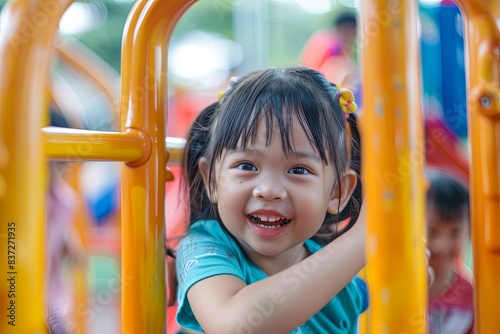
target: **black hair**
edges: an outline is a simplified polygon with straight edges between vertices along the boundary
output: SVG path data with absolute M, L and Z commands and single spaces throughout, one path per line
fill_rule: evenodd
M 209 199 L 206 193 L 204 182 L 199 170 L 198 164 L 201 158 L 205 156 L 209 139 L 209 135 L 215 112 L 217 111 L 218 102 L 214 102 L 202 110 L 195 119 L 188 133 L 183 158 L 183 175 L 184 185 L 187 191 L 184 192 L 188 194 L 189 212 L 189 220 L 192 222 L 199 220 L 203 220 L 216 219 L 217 216 L 212 207 Z
M 183 154 L 183 167 L 180 185 L 182 189 L 180 193 L 185 195 L 180 199 L 186 201 L 188 210 L 187 215 L 191 223 L 198 220 L 218 219 L 204 190 L 205 186 L 199 170 L 198 164 L 201 158 L 205 156 L 209 135 L 209 131 L 218 103 L 214 102 L 203 109 L 193 122 L 188 132 L 185 147 Z M 167 305 L 170 306 L 174 304 L 176 299 L 177 287 L 176 267 L 175 263 L 176 255 L 176 249 L 182 236 L 168 237 L 165 244 L 165 250 L 167 257 L 168 274 L 167 297 Z
M 311 144 L 325 163 L 333 166 L 339 184 L 341 176 L 349 167 L 359 174 L 361 166 L 360 157 L 359 134 L 357 130 L 355 117 L 351 116 L 347 123 L 338 100 L 340 92 L 336 86 L 328 82 L 324 75 L 315 70 L 303 67 L 288 67 L 286 68 L 270 68 L 250 73 L 231 82 L 217 108 L 210 131 L 210 139 L 206 146 L 207 172 L 207 187 L 210 192 L 214 190 L 213 174 L 215 162 L 220 159 L 224 151 L 239 148 L 244 149 L 255 142 L 259 126 L 263 120 L 266 127 L 266 145 L 271 143 L 274 125 L 279 128 L 283 152 L 287 155 L 295 149 L 291 132 L 293 116 L 297 119 L 300 125 L 304 130 Z M 346 218 L 351 217 L 349 227 L 355 223 L 361 202 L 361 184 L 358 180 L 355 192 L 356 197 L 351 197 L 347 205 L 339 215 L 326 214 L 325 221 L 316 238 L 326 243 L 338 236 L 337 223 Z M 195 194 L 196 199 L 207 195 Z M 216 208 L 212 210 L 212 215 L 217 213 Z M 352 126 L 349 130 L 346 124 Z
M 335 17 L 333 24 L 334 22 L 334 27 L 337 27 L 344 24 L 350 24 L 354 26 L 355 28 L 357 25 L 357 19 L 355 14 L 348 12 L 344 12 Z
M 466 185 L 465 185 L 455 177 L 447 173 L 436 170 L 427 170 L 426 172 L 429 182 L 429 188 L 426 195 L 427 205 L 432 205 L 441 219 L 445 221 L 456 221 L 462 218 L 464 214 L 469 215 L 469 191 Z

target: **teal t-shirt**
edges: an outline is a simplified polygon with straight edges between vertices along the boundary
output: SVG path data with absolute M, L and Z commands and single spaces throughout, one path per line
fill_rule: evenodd
M 178 324 L 183 328 L 197 332 L 203 331 L 193 314 L 187 298 L 187 292 L 189 288 L 202 279 L 221 274 L 237 276 L 247 284 L 252 284 L 269 276 L 265 273 L 246 256 L 232 237 L 214 220 L 195 222 L 191 227 L 189 233 L 180 244 L 177 254 L 176 265 L 178 280 L 178 309 L 176 317 Z M 320 311 L 291 333 L 327 333 L 332 334 L 343 333 L 356 333 L 358 316 L 367 308 L 367 295 L 366 284 L 360 279 L 356 277 L 327 304 Z M 247 319 L 241 319 L 240 324 L 241 332 L 251 332 L 252 323 L 259 323 L 259 317 L 264 317 L 276 306 L 270 301 L 265 305 L 256 305 L 257 312 Z M 300 278 L 296 276 L 291 276 L 282 283 L 300 288 Z M 305 245 L 312 254 L 322 247 L 312 240 L 306 240 Z M 278 295 L 275 301 L 279 301 Z

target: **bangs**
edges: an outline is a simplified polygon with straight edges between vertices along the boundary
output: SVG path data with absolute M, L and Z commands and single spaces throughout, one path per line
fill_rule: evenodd
M 243 149 L 255 143 L 260 126 L 264 125 L 266 136 L 265 141 L 267 146 L 271 143 L 275 128 L 279 131 L 283 151 L 286 156 L 295 150 L 292 132 L 293 126 L 297 126 L 297 121 L 304 131 L 311 145 L 326 164 L 333 163 L 347 164 L 345 136 L 345 122 L 334 115 L 341 115 L 341 110 L 331 110 L 339 108 L 331 102 L 327 94 L 316 85 L 310 83 L 310 79 L 275 71 L 264 71 L 241 82 L 222 105 L 220 110 L 221 116 L 218 123 L 214 124 L 213 143 L 217 143 L 213 150 L 215 160 L 221 157 L 223 150 Z M 241 110 L 250 111 L 242 114 Z

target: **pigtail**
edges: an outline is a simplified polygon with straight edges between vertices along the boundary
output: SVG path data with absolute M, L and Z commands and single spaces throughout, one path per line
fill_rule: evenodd
M 344 208 L 340 213 L 335 215 L 327 213 L 325 218 L 325 222 L 320 230 L 316 235 L 314 239 L 320 243 L 327 244 L 347 231 L 354 225 L 358 218 L 362 202 L 361 163 L 361 141 L 360 134 L 357 123 L 357 117 L 354 113 L 357 107 L 354 101 L 354 96 L 352 92 L 341 87 L 340 85 L 328 82 L 324 76 L 315 75 L 316 80 L 331 99 L 332 103 L 332 109 L 336 119 L 340 122 L 339 127 L 344 133 L 344 142 L 346 155 L 345 160 L 341 161 L 346 167 L 353 170 L 357 175 L 357 181 L 356 186 L 348 202 Z M 343 171 L 337 170 L 338 175 Z
M 354 114 L 350 114 L 346 121 L 347 127 L 347 133 L 349 133 L 346 143 L 347 144 L 350 157 L 349 162 L 349 166 L 357 175 L 357 183 L 351 197 L 343 211 L 338 216 L 339 221 L 344 221 L 349 219 L 347 225 L 340 230 L 337 235 L 338 236 L 344 233 L 354 225 L 358 218 L 362 202 L 362 184 L 360 176 L 361 176 L 361 141 L 360 134 L 357 122 L 357 116 Z
M 187 136 L 188 140 L 185 148 L 183 160 L 183 172 L 184 194 L 189 195 L 186 199 L 186 205 L 189 209 L 188 216 L 190 222 L 205 219 L 214 219 L 215 217 L 212 205 L 206 191 L 205 183 L 199 169 L 199 163 L 200 159 L 206 157 L 206 152 L 213 119 L 219 105 L 219 102 L 214 102 L 204 109 L 202 111 L 194 121 Z
M 214 219 L 215 217 L 213 206 L 210 201 L 205 190 L 205 184 L 200 172 L 198 163 L 205 155 L 209 139 L 209 134 L 212 123 L 213 117 L 216 112 L 219 103 L 215 102 L 204 108 L 194 121 L 188 133 L 185 147 L 183 155 L 183 172 L 180 183 L 182 198 L 184 202 L 186 210 L 185 217 L 189 223 L 202 219 Z M 167 280 L 167 306 L 171 306 L 175 303 L 178 284 L 176 274 L 176 250 L 180 241 L 182 240 L 183 235 L 166 238 L 165 249 L 168 275 Z
M 357 181 L 356 186 L 346 206 L 336 217 L 338 224 L 342 224 L 339 229 L 337 228 L 334 238 L 338 237 L 350 229 L 355 223 L 359 215 L 362 202 L 362 185 L 360 176 L 361 174 L 361 140 L 357 122 L 357 117 L 354 113 L 357 107 L 354 101 L 354 94 L 349 90 L 344 89 L 340 85 L 331 83 L 335 88 L 335 95 L 334 100 L 341 108 L 345 121 L 345 142 L 348 162 L 347 167 L 355 172 L 357 176 Z

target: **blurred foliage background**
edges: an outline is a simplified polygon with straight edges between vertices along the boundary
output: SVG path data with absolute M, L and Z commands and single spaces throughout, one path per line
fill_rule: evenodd
M 181 19 L 176 28 L 172 38 L 172 42 L 193 30 L 198 30 L 217 33 L 231 40 L 236 40 L 241 34 L 236 29 L 246 29 L 247 34 L 258 30 L 267 34 L 258 49 L 264 54 L 265 63 L 258 65 L 288 65 L 296 62 L 303 45 L 312 32 L 323 27 L 330 27 L 335 13 L 346 9 L 351 10 L 358 2 L 354 0 L 308 0 L 202 0 L 195 3 Z M 92 0 L 74 3 L 67 12 L 68 17 L 61 19 L 61 34 L 67 38 L 76 38 L 96 53 L 116 70 L 120 71 L 120 60 L 121 40 L 126 19 L 135 1 L 127 0 Z M 243 15 L 253 20 L 245 28 L 238 24 L 242 16 L 237 13 L 243 7 L 246 14 L 251 11 L 250 15 Z M 5 4 L 7 0 L 0 0 L 0 10 Z M 68 27 L 71 20 L 74 27 Z
M 211 102 L 226 85 L 229 77 L 267 66 L 284 66 L 298 64 L 303 46 L 313 33 L 324 28 L 332 28 L 334 18 L 342 11 L 356 12 L 358 0 L 201 0 L 194 3 L 180 19 L 172 35 L 169 46 L 168 75 L 169 87 L 168 130 L 170 136 L 182 136 L 192 120 L 203 106 Z M 115 73 L 111 75 L 115 91 L 119 94 L 122 37 L 127 18 L 134 4 L 135 0 L 88 0 L 73 2 L 59 21 L 59 37 L 64 42 L 81 44 L 94 53 L 107 64 Z M 111 130 L 117 127 L 113 106 L 83 75 L 55 59 L 52 81 L 61 100 L 60 109 L 66 118 L 79 119 L 70 126 L 98 130 Z M 8 0 L 0 0 L 0 20 L 7 20 L 5 9 Z M 72 101 L 63 102 L 70 96 L 74 97 Z
M 300 63 L 300 56 L 305 44 L 315 32 L 333 27 L 333 22 L 337 15 L 346 11 L 356 13 L 361 0 L 199 0 L 181 17 L 173 33 L 169 47 L 169 95 L 171 99 L 169 118 L 176 120 L 174 112 L 190 114 L 181 126 L 187 126 L 197 109 L 204 105 L 226 86 L 229 77 L 267 66 L 286 66 Z M 127 17 L 136 0 L 87 0 L 74 2 L 65 13 L 59 24 L 59 35 L 63 40 L 80 42 L 107 63 L 116 73 L 114 79 L 118 90 L 119 82 L 122 36 Z M 435 74 L 437 68 L 428 65 L 439 47 L 439 25 L 432 20 L 432 15 L 438 14 L 440 0 L 419 0 L 420 6 L 425 5 L 422 17 L 423 61 L 423 74 Z M 101 125 L 91 124 L 93 118 L 103 116 L 98 112 L 92 114 L 93 110 L 99 110 L 103 103 L 97 103 L 94 92 L 86 93 L 82 78 L 78 78 L 65 85 L 78 87 L 76 94 L 87 109 L 85 127 L 103 129 Z M 442 83 L 437 80 L 424 80 L 424 89 L 433 91 L 432 95 L 439 97 Z M 440 113 L 444 107 L 430 97 L 426 109 L 437 109 Z M 69 71 L 56 63 L 54 69 L 67 79 Z M 8 0 L 0 0 L 0 20 L 6 20 L 3 9 Z M 461 113 L 465 108 L 465 91 L 458 94 L 463 99 L 459 101 Z M 457 26 L 455 34 L 458 41 L 461 37 L 461 26 Z M 453 12 L 450 16 L 459 15 L 458 9 Z M 195 101 L 188 105 L 184 102 L 188 99 Z M 464 80 L 457 83 L 464 87 Z M 59 0 L 43 0 L 55 3 Z M 206 98 L 201 94 L 208 94 L 211 98 Z M 464 137 L 464 125 L 460 134 Z M 99 121 L 105 125 L 109 121 Z

